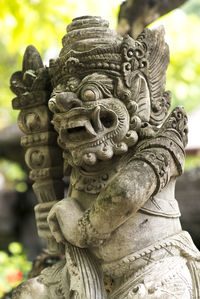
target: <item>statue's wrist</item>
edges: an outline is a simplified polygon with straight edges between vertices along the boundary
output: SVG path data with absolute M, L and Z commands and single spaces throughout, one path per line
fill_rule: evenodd
M 80 219 L 79 218 L 78 225 L 79 231 L 81 232 L 86 243 L 88 245 L 98 246 L 104 243 L 110 236 L 110 234 L 109 233 L 103 234 L 98 232 L 94 226 L 92 224 L 89 217 L 90 213 L 90 209 L 88 209 Z

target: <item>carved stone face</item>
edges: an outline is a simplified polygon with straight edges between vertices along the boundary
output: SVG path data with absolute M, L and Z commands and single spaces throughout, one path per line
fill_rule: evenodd
M 122 154 L 127 151 L 129 145 L 136 142 L 137 137 L 129 131 L 129 113 L 124 103 L 119 99 L 114 96 L 115 92 L 114 89 L 115 83 L 112 78 L 105 74 L 96 73 L 84 77 L 81 81 L 77 78 L 71 78 L 67 80 L 66 84 L 59 85 L 54 91 L 52 97 L 49 102 L 49 107 L 54 113 L 53 124 L 59 135 L 58 143 L 65 151 L 69 153 L 69 160 L 70 164 L 74 164 L 80 166 L 84 164 L 91 165 L 95 164 L 99 160 L 107 160 L 112 158 L 114 154 Z

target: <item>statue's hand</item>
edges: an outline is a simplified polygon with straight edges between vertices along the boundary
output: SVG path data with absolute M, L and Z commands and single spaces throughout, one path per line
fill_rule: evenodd
M 79 205 L 75 199 L 71 198 L 65 198 L 54 205 L 50 211 L 50 212 L 47 219 L 52 234 L 58 243 L 60 242 L 64 243 L 67 241 L 79 247 L 85 247 L 85 241 L 83 237 L 83 236 L 78 228 L 78 221 L 82 216 L 84 212 Z
M 35 211 L 36 223 L 37 225 L 38 235 L 42 238 L 46 239 L 51 238 L 53 237 L 49 227 L 49 225 L 47 221 L 47 217 L 52 206 L 56 204 L 58 202 L 56 201 L 49 201 L 51 202 L 46 202 L 37 204 L 34 209 Z

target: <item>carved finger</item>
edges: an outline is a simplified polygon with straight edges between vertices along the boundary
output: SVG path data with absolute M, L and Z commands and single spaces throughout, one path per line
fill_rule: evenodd
M 53 212 L 52 210 L 47 218 L 47 221 L 49 225 L 50 229 L 51 232 L 54 237 L 58 243 L 61 242 L 65 243 L 65 240 L 63 236 L 59 225 L 57 219 L 55 210 L 53 210 Z
M 36 222 L 37 224 L 38 235 L 43 238 L 48 238 L 52 237 L 52 235 L 49 226 L 47 222 L 47 217 L 49 213 L 49 211 L 55 203 L 56 202 L 47 202 L 45 203 L 41 203 L 36 205 L 34 209 L 35 211 Z

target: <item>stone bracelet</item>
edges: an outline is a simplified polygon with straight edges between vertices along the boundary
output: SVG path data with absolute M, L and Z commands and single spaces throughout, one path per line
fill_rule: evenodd
M 91 211 L 91 209 L 88 209 L 84 214 L 82 218 L 78 220 L 79 229 L 83 235 L 85 240 L 88 245 L 93 245 L 97 246 L 102 244 L 110 235 L 109 233 L 105 234 L 102 234 L 97 231 L 92 225 L 89 218 L 89 215 Z

